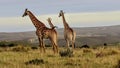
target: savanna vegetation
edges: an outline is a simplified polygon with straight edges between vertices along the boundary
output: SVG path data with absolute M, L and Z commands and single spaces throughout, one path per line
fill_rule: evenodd
M 28 44 L 22 44 L 14 42 L 15 43 L 5 42 L 0 42 L 0 68 L 120 68 L 120 44 L 114 44 L 110 46 L 109 45 L 105 46 L 94 47 L 86 48 L 76 48 L 73 50 L 70 48 L 68 49 L 64 47 L 59 47 L 59 52 L 58 54 L 54 54 L 51 47 L 46 47 L 46 53 L 40 53 L 39 47 L 28 46 L 30 45 Z

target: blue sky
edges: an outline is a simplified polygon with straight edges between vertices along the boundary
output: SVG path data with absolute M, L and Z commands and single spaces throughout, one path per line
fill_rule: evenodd
M 58 13 L 60 9 L 61 10 L 62 9 L 66 11 L 67 12 L 72 12 L 70 13 L 77 12 L 90 12 L 105 11 L 113 11 L 120 10 L 120 0 L 9 0 L 11 1 L 5 0 L 0 0 L 0 9 L 3 9 L 0 12 L 0 17 L 13 16 L 20 16 L 23 12 L 25 8 L 31 9 L 30 10 L 35 12 L 37 14 L 45 14 Z
M 66 18 L 68 22 L 71 27 L 88 27 L 112 25 L 119 25 L 120 19 L 120 0 L 40 0 L 9 0 L 11 1 L 5 0 L 0 0 L 0 32 L 11 32 L 28 31 L 35 30 L 35 29 L 28 17 L 22 18 L 21 17 L 25 9 L 26 8 L 27 8 L 33 12 L 37 17 L 48 25 L 46 19 L 48 17 L 53 17 L 53 21 L 52 19 L 53 23 L 59 27 L 61 27 L 63 26 L 61 22 L 61 18 L 57 19 L 55 18 L 58 16 L 59 10 L 63 9 L 66 13 Z M 111 20 L 112 18 L 109 16 L 113 16 L 114 18 L 114 20 Z M 71 16 L 77 17 L 77 19 L 75 19 Z M 95 19 L 93 18 L 98 17 Z M 7 26 L 7 28 L 4 27 Z M 58 20 L 58 23 L 55 22 L 57 22 Z M 86 15 L 87 13 L 87 17 Z M 81 17 L 82 16 L 84 17 Z M 97 19 L 98 18 L 100 19 Z M 86 21 L 87 20 L 89 21 Z

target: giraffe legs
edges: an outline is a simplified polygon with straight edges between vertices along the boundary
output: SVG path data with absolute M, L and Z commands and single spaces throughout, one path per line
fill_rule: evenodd
M 57 52 L 58 54 L 58 49 L 57 42 L 54 40 L 56 39 L 51 39 L 51 41 L 54 53 L 56 53 Z
M 73 50 L 75 47 L 75 43 L 76 42 L 72 41 L 72 46 Z
M 54 53 L 55 53 L 56 49 L 55 44 L 52 39 L 51 41 L 52 45 Z
M 53 43 L 54 41 L 54 46 L 56 50 L 57 54 L 58 52 L 58 47 L 56 42 L 54 40 Z
M 42 52 L 42 50 L 45 54 L 45 46 L 42 38 L 38 38 L 39 40 L 40 51 Z
M 76 34 L 77 33 L 73 32 L 72 43 L 72 47 L 75 48 L 75 42 Z
M 66 39 L 66 45 L 68 49 L 69 47 L 69 41 L 70 40 Z
M 57 38 L 55 38 L 54 40 L 53 38 L 54 45 L 57 53 L 58 53 L 58 49 Z
M 73 50 L 75 47 L 75 41 L 72 37 L 70 40 L 70 41 L 72 45 Z
M 71 46 L 69 46 L 71 42 L 73 50 L 75 47 L 75 41 L 71 39 L 65 39 L 66 41 L 66 47 L 69 48 Z
M 42 52 L 42 47 L 41 44 L 42 46 L 40 38 L 38 37 L 39 42 L 40 52 Z
M 58 52 L 58 47 L 59 46 L 55 45 L 56 49 L 57 54 Z
M 43 37 L 41 41 L 42 41 L 42 47 L 44 54 L 46 52 L 45 49 L 45 45 L 43 39 Z

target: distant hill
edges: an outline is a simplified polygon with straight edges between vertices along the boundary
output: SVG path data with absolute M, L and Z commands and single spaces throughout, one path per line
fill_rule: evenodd
M 33 38 L 37 37 L 36 36 L 34 31 L 29 31 L 27 32 L 11 32 L 13 33 L 1 32 L 0 35 L 0 41 L 12 41 L 21 40 L 25 40 Z
M 117 26 L 110 26 L 94 27 L 88 27 L 74 28 L 75 32 L 76 30 L 77 36 L 76 41 L 76 45 L 81 45 L 85 44 L 94 45 L 99 45 L 105 43 L 115 43 L 120 42 L 120 25 L 115 25 Z M 35 33 L 35 31 L 29 31 L 27 32 L 11 32 L 13 33 L 1 32 L 0 35 L 0 41 L 14 41 L 23 40 L 27 40 L 31 42 L 35 42 L 37 41 L 37 37 Z M 58 34 L 59 38 L 59 44 L 62 43 L 63 43 L 64 46 L 65 44 L 65 40 L 62 39 L 64 39 L 63 32 L 63 28 L 59 28 L 61 29 L 57 29 L 57 31 L 59 35 Z M 48 41 L 47 43 L 49 44 L 50 42 Z

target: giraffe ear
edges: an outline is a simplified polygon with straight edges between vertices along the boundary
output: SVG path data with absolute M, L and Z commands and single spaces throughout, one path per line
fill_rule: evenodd
M 27 9 L 26 7 L 25 11 L 29 10 Z
M 60 10 L 60 12 L 63 12 L 63 10 Z

